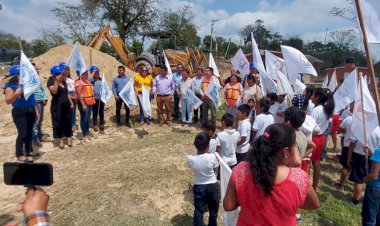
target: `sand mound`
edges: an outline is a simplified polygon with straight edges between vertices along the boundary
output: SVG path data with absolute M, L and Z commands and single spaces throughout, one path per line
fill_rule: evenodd
M 86 46 L 81 46 L 81 52 L 86 64 L 89 69 L 90 65 L 90 49 L 92 54 L 92 64 L 97 65 L 100 69 L 102 74 L 104 73 L 108 82 L 110 83 L 115 75 L 117 75 L 117 70 L 118 66 L 122 64 L 113 57 L 109 55 Z M 73 45 L 63 45 L 51 49 L 45 53 L 33 59 L 33 61 L 40 69 L 40 74 L 45 82 L 50 75 L 50 68 L 54 65 L 58 64 L 61 62 L 66 62 L 71 52 Z M 127 67 L 126 72 L 128 75 L 132 75 L 137 74 L 128 68 Z M 71 73 L 73 79 L 76 79 L 77 77 L 74 70 L 72 70 Z

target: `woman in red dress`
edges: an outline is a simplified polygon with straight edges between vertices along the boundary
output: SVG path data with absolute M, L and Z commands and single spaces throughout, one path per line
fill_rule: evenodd
M 273 124 L 267 128 L 265 133 L 256 140 L 250 153 L 249 161 L 238 164 L 233 170 L 223 202 L 224 211 L 230 211 L 241 208 L 237 224 L 239 226 L 248 225 L 252 226 L 287 225 L 296 225 L 296 214 L 298 208 L 307 209 L 315 209 L 319 207 L 319 200 L 314 190 L 310 184 L 308 174 L 300 168 L 290 168 L 290 166 L 299 165 L 300 161 L 300 157 L 296 145 L 296 136 L 294 130 L 288 126 L 283 124 Z

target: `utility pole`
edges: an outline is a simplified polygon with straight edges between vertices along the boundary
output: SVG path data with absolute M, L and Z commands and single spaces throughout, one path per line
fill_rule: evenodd
M 212 20 L 211 23 L 211 27 L 210 42 L 210 53 L 212 53 L 212 45 L 213 41 L 212 41 L 213 27 L 215 23 L 216 22 L 220 20 Z
M 327 44 L 327 40 L 328 28 L 326 28 L 325 37 L 324 44 L 326 45 Z

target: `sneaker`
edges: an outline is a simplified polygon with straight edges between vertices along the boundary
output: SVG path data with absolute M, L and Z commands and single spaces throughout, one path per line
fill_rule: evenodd
M 104 125 L 100 125 L 99 129 L 101 130 L 99 131 L 104 131 L 105 128 Z

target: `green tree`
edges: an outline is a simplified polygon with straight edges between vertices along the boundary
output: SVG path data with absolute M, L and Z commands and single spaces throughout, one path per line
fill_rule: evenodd
M 133 38 L 132 42 L 129 48 L 130 51 L 136 54 L 136 56 L 138 56 L 142 53 L 143 49 L 143 42 L 135 38 Z
M 31 44 L 31 50 L 33 54 L 33 56 L 38 56 L 44 53 L 48 50 L 49 50 L 49 45 L 45 40 L 39 39 L 34 39 L 33 41 L 32 39 L 30 46 Z
M 193 15 L 192 10 L 190 5 L 185 5 L 174 10 L 168 10 L 162 13 L 160 24 L 158 24 L 158 28 L 165 31 L 172 33 L 173 37 L 167 40 L 163 40 L 162 45 L 164 49 L 167 48 L 180 49 L 184 50 L 186 47 L 193 48 L 199 46 L 199 39 L 197 35 L 197 31 L 196 27 L 192 21 L 193 19 Z
M 152 27 L 153 23 L 157 18 L 157 13 L 158 13 L 156 8 L 159 4 L 159 0 L 82 0 L 83 5 L 89 10 L 93 12 L 99 12 L 100 19 L 106 22 L 110 22 L 116 25 L 116 30 L 118 34 L 121 39 L 125 43 L 127 38 L 133 37 L 142 29 L 147 29 Z
M 269 29 L 267 29 L 264 25 L 264 21 L 260 19 L 257 19 L 254 24 L 250 25 L 248 25 L 240 30 L 239 32 L 240 36 L 244 39 L 245 47 L 247 43 L 251 41 L 251 33 L 252 31 L 255 40 L 260 49 L 267 49 L 272 38 L 272 35 Z
M 95 11 L 89 9 L 82 4 L 76 5 L 69 4 L 62 2 L 57 2 L 58 5 L 51 10 L 56 17 L 57 17 L 59 21 L 62 25 L 63 30 L 62 35 L 74 42 L 78 41 L 80 44 L 84 45 L 88 43 L 92 38 L 91 34 L 94 32 L 93 27 L 99 27 L 99 19 Z

